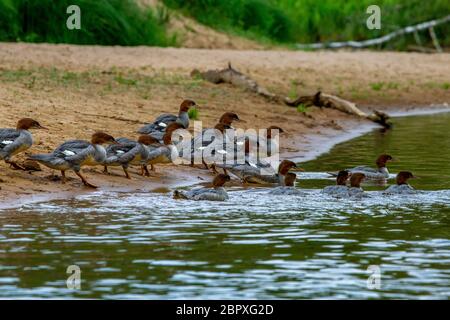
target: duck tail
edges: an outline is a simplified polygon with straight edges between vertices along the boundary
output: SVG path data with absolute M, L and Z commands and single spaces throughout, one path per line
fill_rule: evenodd
M 36 154 L 28 157 L 27 160 L 32 160 L 40 162 L 48 162 L 50 159 L 50 154 Z
M 326 173 L 332 177 L 337 177 L 338 175 L 338 173 L 332 172 L 328 172 Z
M 187 198 L 181 191 L 177 190 L 175 190 L 173 194 L 173 198 L 176 199 L 187 199 Z

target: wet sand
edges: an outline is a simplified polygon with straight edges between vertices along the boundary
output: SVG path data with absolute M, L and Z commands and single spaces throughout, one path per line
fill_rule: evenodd
M 264 128 L 275 124 L 288 132 L 281 137 L 282 156 L 300 161 L 310 159 L 329 148 L 335 143 L 356 135 L 370 128 L 373 124 L 333 110 L 311 108 L 304 114 L 288 107 L 274 104 L 241 89 L 225 85 L 214 85 L 189 77 L 191 69 L 223 68 L 229 61 L 238 69 L 250 75 L 263 85 L 279 94 L 312 94 L 319 89 L 356 102 L 364 111 L 373 108 L 388 112 L 401 111 L 407 114 L 423 109 L 427 112 L 434 109 L 433 104 L 450 103 L 450 55 L 382 52 L 320 52 L 212 50 L 138 47 L 134 48 L 35 44 L 18 44 L 0 43 L 0 127 L 14 127 L 19 118 L 31 117 L 41 122 L 49 131 L 33 131 L 36 145 L 16 158 L 21 162 L 30 154 L 48 152 L 65 140 L 76 138 L 88 139 L 95 130 L 103 130 L 115 136 L 137 137 L 136 131 L 143 123 L 152 121 L 159 114 L 165 112 L 176 113 L 182 99 L 191 98 L 199 104 L 199 118 L 205 126 L 212 126 L 224 111 L 235 111 L 246 121 L 235 126 L 246 128 Z M 24 203 L 71 196 L 91 191 L 83 187 L 76 176 L 70 172 L 71 179 L 64 185 L 49 178 L 53 174 L 60 174 L 47 168 L 33 173 L 11 170 L 3 161 L 0 165 L 0 207 L 19 206 Z M 91 182 L 100 186 L 100 190 L 153 190 L 208 181 L 213 175 L 204 170 L 182 166 L 158 166 L 153 177 L 147 178 L 136 175 L 137 169 L 131 169 L 133 180 L 124 179 L 121 169 L 112 168 L 112 175 L 104 175 L 99 168 L 82 170 Z

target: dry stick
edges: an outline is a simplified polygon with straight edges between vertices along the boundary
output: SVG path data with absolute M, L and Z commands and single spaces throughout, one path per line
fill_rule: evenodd
M 427 30 L 429 30 L 429 33 L 432 39 L 432 40 L 437 52 L 442 53 L 442 49 L 440 45 L 437 37 L 434 31 L 434 29 L 435 28 L 431 27 Z
M 355 115 L 361 118 L 365 118 L 380 124 L 386 128 L 390 128 L 392 126 L 386 121 L 390 118 L 387 114 L 375 110 L 373 114 L 367 114 L 360 110 L 354 103 L 333 95 L 319 92 L 312 96 L 302 96 L 295 100 L 291 101 L 278 95 L 272 93 L 265 88 L 261 86 L 254 80 L 233 68 L 230 63 L 229 63 L 227 68 L 220 70 L 209 70 L 205 72 L 201 72 L 196 69 L 191 72 L 191 76 L 195 77 L 199 77 L 214 84 L 227 83 L 240 87 L 242 87 L 263 97 L 271 102 L 282 104 L 283 103 L 288 106 L 296 107 L 301 104 L 308 106 L 316 105 L 315 106 L 332 108 L 350 114 Z
M 404 28 L 395 31 L 381 37 L 362 41 L 331 42 L 327 43 L 296 44 L 296 47 L 300 49 L 318 49 L 331 48 L 333 49 L 346 47 L 357 48 L 361 48 L 375 45 L 379 45 L 389 41 L 399 36 L 410 33 L 431 28 L 444 23 L 450 22 L 450 15 L 444 16 L 446 17 L 425 22 L 412 26 L 408 26 Z M 430 30 L 430 35 L 432 36 Z

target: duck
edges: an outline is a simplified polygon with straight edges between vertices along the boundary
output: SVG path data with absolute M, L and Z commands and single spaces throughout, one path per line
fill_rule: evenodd
M 139 134 L 146 134 L 152 136 L 160 141 L 162 141 L 165 132 L 167 127 L 172 123 L 177 123 L 181 125 L 186 130 L 189 126 L 189 117 L 188 113 L 189 109 L 198 105 L 192 100 L 184 100 L 181 104 L 179 110 L 178 116 L 173 114 L 162 114 L 156 118 L 154 122 L 143 126 L 138 131 Z
M 303 193 L 294 186 L 297 176 L 296 174 L 292 172 L 288 172 L 285 176 L 284 180 L 284 184 L 283 186 L 279 186 L 269 191 L 269 194 L 274 195 L 302 195 Z
M 411 179 L 418 178 L 412 174 L 414 173 L 412 173 L 408 171 L 402 171 L 397 174 L 396 179 L 396 184 L 394 185 L 389 186 L 384 192 L 383 190 L 383 194 L 413 194 L 418 192 L 413 188 L 413 187 L 408 184 L 408 180 Z
M 336 185 L 330 186 L 325 187 L 322 191 L 324 193 L 337 196 L 342 195 L 348 194 L 348 186 L 346 185 L 347 181 L 351 175 L 351 173 L 347 170 L 340 170 L 338 174 L 336 180 Z
M 85 186 L 92 188 L 98 188 L 87 181 L 80 171 L 82 166 L 93 166 L 103 164 L 106 159 L 107 155 L 106 149 L 103 146 L 103 144 L 118 144 L 118 142 L 110 135 L 103 132 L 96 132 L 91 136 L 91 141 L 79 140 L 69 140 L 58 146 L 52 153 L 46 154 L 37 154 L 29 157 L 30 160 L 34 160 L 52 169 L 59 170 L 61 173 L 63 185 L 66 181 L 65 171 L 69 170 L 73 170 Z
M 11 157 L 27 150 L 33 145 L 33 137 L 29 130 L 32 129 L 40 129 L 49 130 L 44 127 L 37 121 L 33 119 L 29 118 L 21 118 L 17 123 L 16 128 L 6 128 L 0 129 L 0 159 L 4 160 L 8 164 L 15 169 L 22 170 L 26 170 L 24 168 L 13 161 L 11 161 Z
M 352 173 L 350 179 L 350 187 L 348 190 L 348 195 L 351 197 L 360 197 L 364 195 L 364 191 L 361 186 L 362 181 L 366 178 L 365 174 L 357 172 L 358 173 Z
M 176 122 L 173 122 L 167 126 L 163 138 L 163 144 L 159 143 L 153 145 L 153 149 L 149 153 L 146 158 L 142 166 L 142 171 L 145 172 L 145 175 L 149 176 L 148 165 L 153 165 L 167 163 L 171 163 L 175 161 L 179 157 L 179 153 L 177 147 L 173 143 L 172 139 L 172 135 L 176 130 L 181 129 L 185 129 L 184 126 Z
M 366 179 L 373 180 L 385 180 L 389 178 L 389 172 L 386 165 L 390 161 L 394 161 L 394 158 L 390 155 L 386 154 L 382 154 L 377 158 L 376 162 L 377 168 L 373 168 L 366 166 L 359 166 L 346 170 L 352 173 L 363 173 Z M 336 174 L 330 174 L 334 176 Z
M 288 160 L 283 160 L 279 165 L 277 173 L 272 173 L 273 168 L 269 165 L 263 164 L 259 162 L 255 163 L 251 162 L 247 157 L 244 164 L 237 164 L 225 167 L 232 173 L 241 179 L 243 183 L 266 184 L 278 184 L 282 186 L 284 185 L 284 179 L 286 174 L 293 168 L 299 171 L 304 171 L 297 164 L 292 161 Z
M 231 180 L 230 176 L 225 174 L 219 174 L 214 177 L 212 184 L 214 188 L 203 188 L 195 189 L 188 191 L 184 192 L 184 191 L 175 190 L 173 196 L 174 199 L 184 199 L 200 201 L 200 200 L 219 201 L 226 201 L 229 197 L 226 191 L 223 186 L 227 182 Z
M 120 144 L 111 144 L 106 149 L 106 158 L 103 163 L 104 167 L 104 173 L 108 173 L 108 166 L 122 166 L 126 179 L 132 179 L 127 170 L 129 165 L 144 165 L 151 150 L 148 146 L 158 143 L 158 140 L 148 135 L 140 135 L 137 141 L 126 138 L 119 138 L 115 140 Z M 143 175 L 142 169 L 140 174 Z

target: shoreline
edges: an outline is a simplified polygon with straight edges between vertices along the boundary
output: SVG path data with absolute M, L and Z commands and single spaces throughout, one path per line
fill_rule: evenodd
M 104 186 L 100 186 L 98 190 L 91 190 L 81 187 L 70 191 L 50 192 L 43 192 L 38 194 L 28 195 L 22 195 L 15 199 L 9 199 L 0 203 L 0 210 L 11 209 L 16 209 L 29 204 L 72 198 L 80 195 L 89 194 L 96 194 L 100 195 L 105 192 L 170 192 L 177 187 L 190 187 L 209 182 L 210 178 L 214 176 L 210 172 L 203 169 L 193 168 L 187 166 L 165 165 L 162 172 L 170 171 L 169 175 L 161 174 L 161 167 L 158 167 L 160 173 L 157 182 L 154 177 L 148 178 L 139 177 L 137 181 L 134 175 L 134 180 L 128 181 L 117 173 L 117 169 L 114 170 L 114 174 L 106 177 L 117 178 L 122 178 L 119 182 L 128 182 L 129 186 L 117 186 L 109 181 L 108 185 Z M 303 150 L 301 156 L 285 151 L 281 153 L 280 159 L 290 159 L 297 162 L 304 162 L 312 160 L 329 151 L 338 144 L 351 140 L 380 127 L 374 123 L 362 122 L 358 120 L 351 119 L 345 121 L 346 128 L 342 130 L 329 130 L 325 133 L 317 134 L 312 133 L 306 134 L 303 138 L 307 141 L 296 145 Z M 450 107 L 442 105 L 437 105 L 430 109 L 430 106 L 426 107 L 413 108 L 412 110 L 399 109 L 391 112 L 393 118 L 399 117 L 422 116 L 450 112 Z M 106 178 L 100 179 L 96 174 L 96 181 L 107 180 Z M 90 171 L 98 171 L 94 169 L 87 169 Z M 60 182 L 52 182 L 57 184 Z

